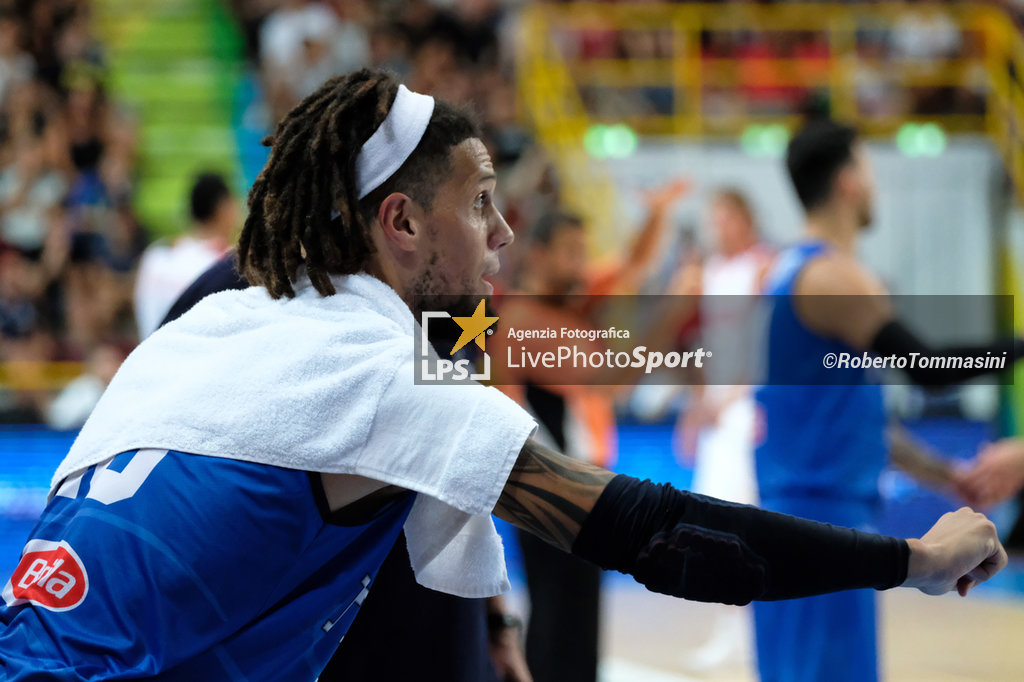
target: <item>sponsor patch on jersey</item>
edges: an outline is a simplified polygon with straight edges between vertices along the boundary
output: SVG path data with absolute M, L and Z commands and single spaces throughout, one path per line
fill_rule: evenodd
M 83 563 L 70 545 L 65 541 L 56 542 L 32 538 L 26 545 L 20 561 L 12 576 L 3 589 L 2 596 L 8 606 L 30 603 L 52 611 L 67 611 L 80 605 L 88 592 L 88 576 Z

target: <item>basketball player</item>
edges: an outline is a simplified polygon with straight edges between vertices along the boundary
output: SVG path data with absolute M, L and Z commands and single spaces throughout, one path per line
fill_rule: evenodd
M 133 295 L 133 302 L 140 339 L 144 339 L 155 330 L 172 305 L 191 282 L 225 254 L 240 222 L 240 208 L 237 197 L 233 194 L 224 178 L 214 173 L 202 173 L 195 179 L 190 196 L 190 211 L 195 227 L 187 233 L 171 241 L 159 241 L 149 246 L 141 257 Z
M 239 247 L 241 273 L 257 287 L 207 297 L 182 317 L 155 332 L 125 361 L 54 477 L 52 496 L 26 546 L 20 563 L 0 595 L 0 676 L 8 680 L 194 679 L 315 680 L 350 625 L 401 527 L 419 583 L 461 596 L 484 596 L 508 589 L 501 549 L 490 512 L 604 568 L 628 572 L 650 589 L 682 597 L 736 603 L 797 597 L 850 588 L 912 586 L 931 594 L 967 590 L 1001 569 L 1007 560 L 990 521 L 967 509 L 943 516 L 923 538 L 906 540 L 868 534 L 705 498 L 606 471 L 535 443 L 533 419 L 497 390 L 476 385 L 414 384 L 416 313 L 432 309 L 437 294 L 459 292 L 471 307 L 491 290 L 486 280 L 512 233 L 493 204 L 494 171 L 473 121 L 449 105 L 405 90 L 388 76 L 366 70 L 331 79 L 289 113 L 274 131 L 270 160 L 251 191 L 249 213 Z
M 423 587 L 416 582 L 409 560 L 404 534 L 399 534 L 397 541 L 382 563 L 372 590 L 360 608 L 360 614 L 319 678 L 320 682 L 376 679 L 384 669 L 395 680 L 415 679 L 419 682 L 530 682 L 532 678 L 527 666 L 521 641 L 522 620 L 509 612 L 501 595 L 480 599 L 467 599 Z M 174 321 L 206 296 L 222 291 L 247 288 L 250 284 L 237 273 L 237 254 L 233 251 L 202 274 L 182 295 L 172 307 L 163 324 Z M 394 657 L 396 646 L 406 655 Z M 393 616 L 398 612 L 404 613 L 400 619 Z
M 700 331 L 703 346 L 732 359 L 728 364 L 708 366 L 703 381 L 693 386 L 694 400 L 680 416 L 675 437 L 685 459 L 696 453 L 692 491 L 745 505 L 758 502 L 754 469 L 754 405 L 750 387 L 756 379 L 752 361 L 746 367 L 742 361 L 749 356 L 742 349 L 753 330 L 749 329 L 763 277 L 774 256 L 773 250 L 761 241 L 749 203 L 740 190 L 725 188 L 715 193 L 710 205 L 713 252 L 699 268 L 701 285 Z M 709 614 L 706 642 L 684 660 L 686 667 L 697 670 L 714 668 L 735 657 L 750 636 L 749 613 L 734 607 L 722 607 Z
M 706 385 L 695 387 L 698 396 L 694 407 L 686 412 L 680 425 L 684 451 L 696 451 L 694 491 L 737 502 L 752 504 L 758 502 L 753 470 L 753 402 L 748 388 L 755 380 L 753 367 L 742 367 L 743 351 L 738 349 L 725 355 L 734 359 L 725 370 L 729 376 L 704 376 Z M 774 256 L 773 250 L 761 241 L 749 204 L 743 194 L 734 189 L 722 189 L 712 199 L 710 215 L 713 232 L 714 251 L 700 267 L 701 323 L 704 346 L 711 348 L 726 348 L 732 336 L 749 335 L 749 330 L 735 328 L 751 317 L 749 307 L 760 290 L 762 279 Z
M 878 480 L 890 450 L 904 458 L 909 447 L 905 435 L 896 431 L 887 444 L 888 427 L 880 389 L 863 369 L 826 369 L 822 362 L 828 353 L 871 351 L 881 356 L 985 355 L 986 350 L 1020 357 L 1021 342 L 1013 341 L 987 348 L 934 350 L 922 342 L 896 319 L 881 281 L 855 258 L 859 235 L 872 220 L 873 178 L 867 156 L 853 129 L 825 120 L 811 122 L 790 141 L 786 160 L 788 171 L 808 218 L 802 242 L 780 254 L 766 281 L 765 293 L 773 297 L 767 343 L 767 378 L 755 395 L 766 432 L 756 452 L 757 481 L 763 508 L 851 527 L 870 528 L 879 501 Z M 878 679 L 874 595 L 871 591 L 853 591 L 785 603 L 757 603 L 754 610 L 759 671 L 764 682 L 865 681 Z M 986 370 L 909 370 L 910 379 L 924 385 L 947 385 L 982 374 Z M 935 471 L 937 465 L 925 463 L 919 469 Z

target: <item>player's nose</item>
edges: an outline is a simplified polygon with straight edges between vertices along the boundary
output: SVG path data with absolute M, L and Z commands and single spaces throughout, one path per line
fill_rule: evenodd
M 489 244 L 489 248 L 496 251 L 509 245 L 514 241 L 514 234 L 501 212 L 495 209 L 490 232 Z

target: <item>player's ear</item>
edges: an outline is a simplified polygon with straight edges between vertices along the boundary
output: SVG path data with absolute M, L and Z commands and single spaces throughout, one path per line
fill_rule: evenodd
M 394 192 L 389 195 L 382 201 L 378 211 L 378 223 L 386 244 L 402 252 L 411 252 L 417 250 L 417 244 L 424 234 L 424 215 L 422 209 L 408 196 L 402 193 Z

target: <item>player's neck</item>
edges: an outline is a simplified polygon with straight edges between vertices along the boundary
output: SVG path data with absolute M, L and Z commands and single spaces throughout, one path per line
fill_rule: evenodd
M 854 254 L 861 230 L 855 218 L 851 215 L 844 215 L 839 212 L 819 212 L 808 215 L 805 229 L 805 233 L 809 238 L 827 242 L 835 248 L 845 253 Z
M 406 304 L 412 309 L 414 302 L 409 295 L 406 287 L 393 264 L 375 256 L 371 256 L 364 265 L 363 272 L 372 276 L 381 281 L 393 289 Z
M 208 243 L 212 245 L 216 248 L 225 250 L 230 246 L 231 230 L 212 221 L 207 223 L 198 223 L 192 233 L 195 238 Z
M 372 231 L 374 251 L 363 264 L 362 271 L 376 278 L 392 288 L 416 315 L 416 308 L 420 301 L 421 296 L 415 292 L 422 288 L 420 280 L 423 271 L 417 270 L 417 262 L 405 263 L 399 262 L 392 254 L 391 248 L 384 239 L 382 230 L 376 229 Z

